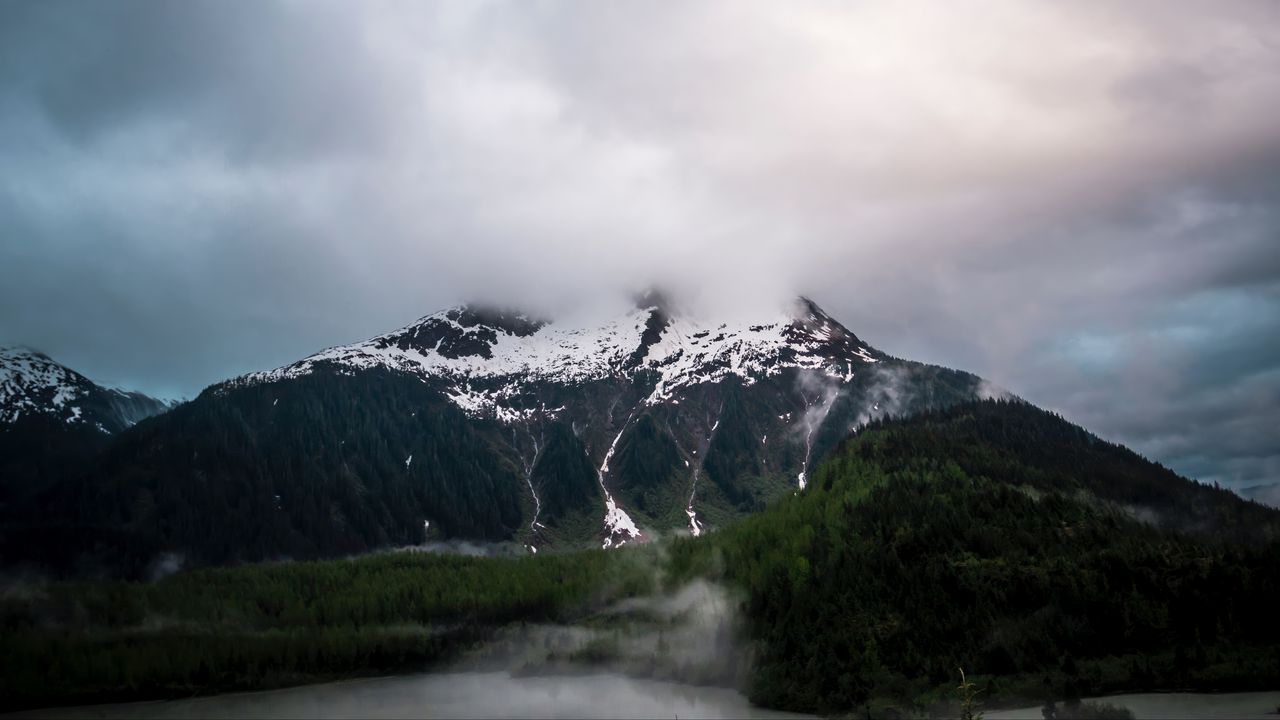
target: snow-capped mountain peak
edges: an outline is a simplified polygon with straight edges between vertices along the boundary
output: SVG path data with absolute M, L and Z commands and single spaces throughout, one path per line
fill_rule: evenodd
M 0 422 L 12 423 L 28 413 L 56 414 L 67 422 L 79 421 L 83 413 L 81 405 L 93 384 L 81 375 L 57 363 L 42 353 L 26 347 L 0 347 Z
M 232 380 L 226 385 L 257 384 L 306 375 L 325 365 L 344 371 L 381 368 L 408 373 L 442 385 L 443 392 L 455 404 L 474 415 L 492 415 L 503 421 L 514 421 L 535 411 L 515 408 L 510 401 L 536 384 L 576 385 L 603 380 L 629 378 L 650 388 L 646 401 L 649 405 L 677 399 L 684 389 L 736 375 L 745 385 L 792 367 L 818 370 L 846 379 L 860 367 L 880 361 L 884 356 L 863 342 L 806 298 L 798 298 L 790 308 L 747 321 L 672 312 L 660 296 L 649 294 L 630 311 L 601 322 L 542 321 L 524 314 L 465 305 L 429 315 L 403 328 L 359 343 L 331 348 L 285 367 Z
M 169 408 L 169 404 L 138 393 L 100 386 L 79 373 L 55 361 L 45 354 L 27 347 L 0 347 L 0 425 L 15 423 L 27 416 L 41 415 L 70 425 L 89 424 L 104 433 L 114 433 L 143 419 Z

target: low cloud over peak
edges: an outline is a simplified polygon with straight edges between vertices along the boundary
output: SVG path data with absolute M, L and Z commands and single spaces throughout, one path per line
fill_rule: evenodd
M 894 354 L 964 367 L 1197 477 L 1252 484 L 1280 478 L 1280 347 L 1280 132 L 1280 11 L 1274 3 L 974 4 L 689 3 L 648 5 L 474 2 L 470 4 L 139 2 L 8 2 L 0 11 L 0 342 L 31 342 L 95 377 L 169 395 L 380 332 L 465 298 L 545 312 L 624 296 L 656 282 L 698 301 L 750 308 L 807 293 L 867 341 Z

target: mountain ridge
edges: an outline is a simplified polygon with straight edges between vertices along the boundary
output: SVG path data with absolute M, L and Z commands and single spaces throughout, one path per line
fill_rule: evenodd
M 445 383 L 450 401 L 472 415 L 492 415 L 504 423 L 555 410 L 521 408 L 511 399 L 536 382 L 576 384 L 653 373 L 654 388 L 644 402 L 651 406 L 677 397 L 682 389 L 734 375 L 748 384 L 786 368 L 820 369 L 848 379 L 855 366 L 874 364 L 887 356 L 863 342 L 806 297 L 797 298 L 787 310 L 753 322 L 706 320 L 690 314 L 672 312 L 666 303 L 647 294 L 631 312 L 597 326 L 569 324 L 562 326 L 521 313 L 464 305 L 430 314 L 404 327 L 362 342 L 332 347 L 275 370 L 251 373 L 214 385 L 215 391 L 291 378 L 314 371 L 317 364 L 332 364 L 360 370 L 381 366 Z
M 24 417 L 35 414 L 47 415 L 67 423 L 87 423 L 106 434 L 116 433 L 146 418 L 172 408 L 177 402 L 156 399 L 139 392 L 100 385 L 36 349 L 20 345 L 0 346 L 0 425 L 16 423 Z
M 105 549 L 119 543 L 182 557 L 194 565 L 327 557 L 444 540 L 498 541 L 538 549 L 614 548 L 671 533 L 696 535 L 731 524 L 781 498 L 804 492 L 816 467 L 852 434 L 887 418 L 919 416 L 1001 393 L 977 375 L 897 358 L 871 347 L 809 300 L 800 298 L 785 312 L 754 320 L 702 321 L 661 301 L 646 302 L 603 323 L 568 325 L 513 312 L 466 306 L 444 310 L 363 342 L 331 348 L 289 365 L 212 385 L 190 402 L 113 437 L 85 468 L 43 498 L 67 527 L 87 528 L 86 536 Z M 1142 469 L 1137 501 L 1171 492 Z M 140 557 L 129 567 L 142 568 L 150 561 Z M 1076 482 L 1061 474 L 1056 484 Z
M 144 420 L 172 409 L 177 403 L 154 399 L 142 393 L 101 386 L 43 353 L 24 346 L 0 346 L 0 514 L 29 515 L 35 512 L 29 505 L 38 494 L 66 479 L 89 470 L 94 459 L 116 436 Z
M 704 318 L 653 299 L 597 323 L 575 318 L 554 322 L 520 313 L 465 306 L 444 310 L 363 342 L 330 348 L 286 366 L 214 384 L 179 409 L 118 438 L 58 505 L 75 504 L 75 522 L 129 529 L 205 564 L 281 557 L 316 557 L 445 539 L 515 541 L 529 548 L 615 547 L 672 531 L 697 534 L 761 509 L 774 498 L 802 489 L 811 468 L 854 427 L 878 416 L 910 413 L 979 396 L 986 384 L 973 374 L 893 358 L 865 343 L 809 299 L 754 319 Z

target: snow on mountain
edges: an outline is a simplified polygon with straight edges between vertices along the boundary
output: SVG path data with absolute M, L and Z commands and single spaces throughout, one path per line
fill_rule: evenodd
M 875 416 L 859 403 L 874 403 L 898 381 L 916 390 L 897 412 L 969 395 L 968 379 L 957 375 L 955 385 L 933 383 L 929 369 L 892 358 L 872 348 L 805 297 L 765 315 L 742 319 L 673 311 L 659 296 L 653 295 L 605 319 L 544 321 L 522 314 L 468 305 L 431 314 L 403 328 L 354 344 L 330 348 L 286 366 L 235 378 L 210 389 L 213 396 L 229 396 L 238 390 L 320 374 L 352 377 L 369 370 L 389 371 L 418 379 L 470 417 L 496 420 L 510 427 L 512 440 L 499 451 L 517 454 L 535 513 L 527 540 L 542 539 L 536 514 L 541 504 L 531 473 L 539 458 L 538 443 L 531 450 L 513 438 L 549 423 L 567 423 L 581 450 L 591 459 L 605 508 L 600 539 L 606 548 L 647 539 L 645 528 L 671 524 L 672 516 L 636 473 L 666 473 L 661 482 L 690 483 L 677 493 L 689 499 L 677 510 L 695 535 L 704 530 L 703 508 L 723 519 L 765 500 L 770 490 L 761 483 L 790 482 L 804 489 L 810 465 L 862 416 Z M 734 430 L 720 445 L 712 445 L 727 398 L 711 386 L 734 388 L 729 394 L 759 386 L 763 391 L 734 410 Z M 635 457 L 617 457 L 642 418 L 647 418 L 643 435 L 661 457 L 656 466 L 637 470 Z M 700 497 L 698 480 L 711 454 L 734 457 L 730 465 L 716 464 Z M 831 432 L 819 437 L 840 396 L 850 395 Z M 751 437 L 749 449 L 740 438 Z
M 43 353 L 24 347 L 0 347 L 0 424 L 11 424 L 29 415 L 43 415 L 71 424 L 90 423 L 103 433 L 113 433 L 168 408 L 169 404 L 138 393 L 100 386 L 79 373 L 53 360 Z
M 870 347 L 807 299 L 765 314 L 734 307 L 724 316 L 677 311 L 657 297 L 630 306 L 583 308 L 553 321 L 472 306 L 451 308 L 363 342 L 328 349 L 278 369 L 245 375 L 208 388 L 184 411 L 154 421 L 147 432 L 123 433 L 110 444 L 114 462 L 93 476 L 93 486 L 111 489 L 102 501 L 139 526 L 152 522 L 156 506 L 216 505 L 222 527 L 269 528 L 273 538 L 242 553 L 233 542 L 212 541 L 194 526 L 171 530 L 177 547 L 200 548 L 213 560 L 255 559 L 280 554 L 349 552 L 382 544 L 456 538 L 514 541 L 538 552 L 593 543 L 609 548 L 646 542 L 668 531 L 702 534 L 808 485 L 811 469 L 852 432 L 873 419 L 942 407 L 974 397 L 981 380 L 969 374 L 891 357 Z
M 42 353 L 23 347 L 0 348 L 0 422 L 11 423 L 30 413 L 56 414 L 68 422 L 76 421 L 84 415 L 80 404 L 87 396 L 93 383 L 77 373 L 55 362 Z
M 801 297 L 789 309 L 749 322 L 711 319 L 670 313 L 659 303 L 636 308 L 602 324 L 548 323 L 522 315 L 463 306 L 429 315 L 406 327 L 361 343 L 327 349 L 293 364 L 229 381 L 224 387 L 272 382 L 302 376 L 327 365 L 349 370 L 384 368 L 444 382 L 446 397 L 469 414 L 513 422 L 535 413 L 555 415 L 557 408 L 515 408 L 510 402 L 538 383 L 577 385 L 612 378 L 635 378 L 643 373 L 652 377 L 652 389 L 645 401 L 651 405 L 678 399 L 683 389 L 736 375 L 746 385 L 793 367 L 818 370 L 845 381 L 860 367 L 881 361 L 885 356 L 864 343 L 808 300 Z

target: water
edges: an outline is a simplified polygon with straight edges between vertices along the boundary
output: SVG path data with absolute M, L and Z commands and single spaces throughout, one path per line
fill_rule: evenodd
M 799 718 L 808 716 L 765 710 L 751 706 L 744 696 L 732 690 L 635 679 L 613 674 L 548 677 L 513 677 L 504 672 L 456 673 L 401 676 L 322 684 L 265 692 L 239 693 L 171 701 L 131 703 L 40 710 L 20 715 L 24 717 L 89 718 L 342 718 L 702 718 Z
M 1088 699 L 1088 701 L 1126 707 L 1132 711 L 1136 720 L 1156 719 L 1165 720 L 1238 720 L 1267 718 L 1277 720 L 1280 716 L 1277 709 L 1280 704 L 1280 691 L 1214 694 L 1173 693 L 1159 694 L 1132 694 Z M 984 712 L 986 720 L 1042 720 L 1041 706 Z
M 264 692 L 230 694 L 171 701 L 115 704 L 31 711 L 17 717 L 82 718 L 508 718 L 804 718 L 809 716 L 765 710 L 751 706 L 743 695 L 731 690 L 636 679 L 610 673 L 549 677 L 513 677 L 504 672 L 468 672 L 387 677 L 314 685 Z M 1172 720 L 1260 719 L 1279 720 L 1280 691 L 1221 694 L 1132 694 L 1089 699 L 1130 708 L 1137 720 L 1151 719 Z M 985 711 L 986 720 L 1042 720 L 1041 706 Z

